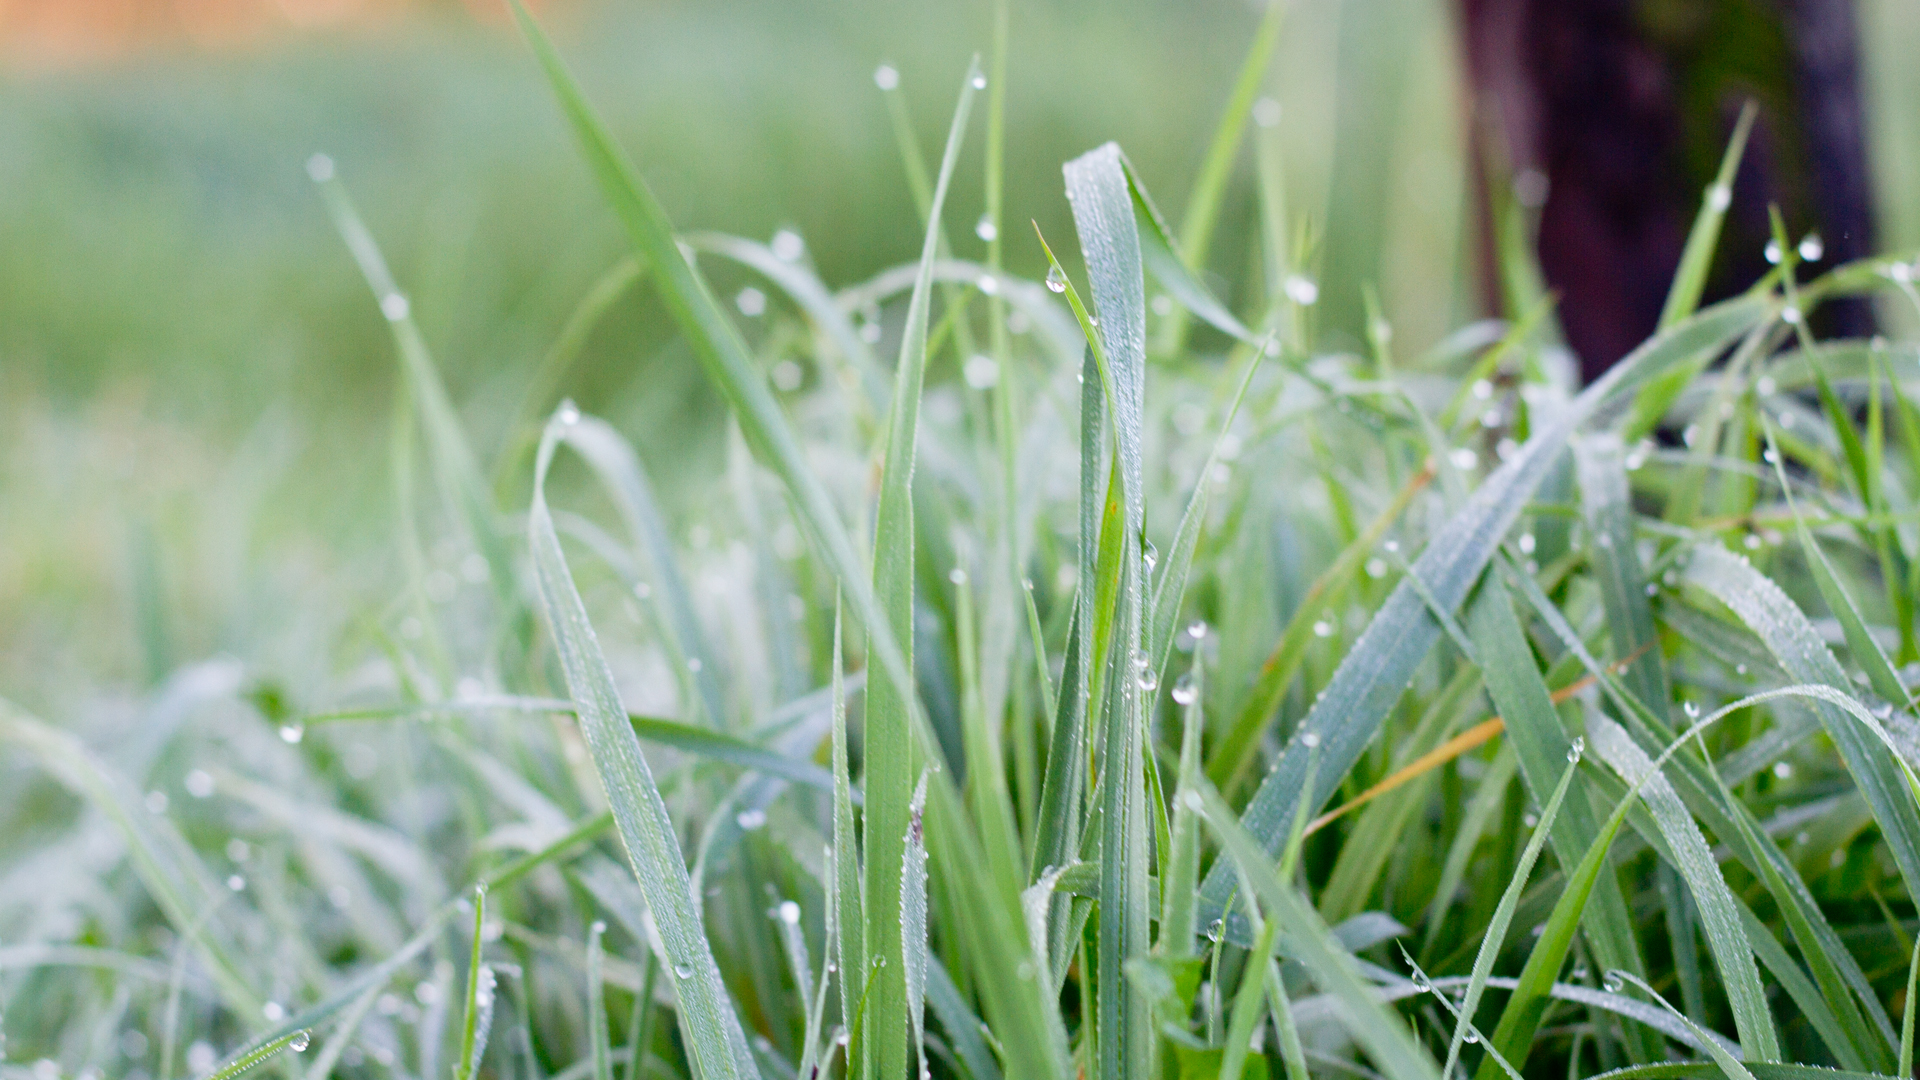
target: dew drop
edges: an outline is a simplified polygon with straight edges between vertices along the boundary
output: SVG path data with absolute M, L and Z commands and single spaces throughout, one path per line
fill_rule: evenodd
M 581 412 L 575 403 L 569 398 L 561 402 L 556 413 L 556 418 L 561 425 L 570 427 L 578 423 L 581 417 Z
M 766 824 L 767 816 L 763 810 L 756 808 L 748 808 L 737 813 L 735 819 L 736 823 L 741 830 L 752 831 L 758 829 Z
M 1429 977 L 1421 970 L 1415 969 L 1411 977 L 1411 981 L 1417 992 L 1423 994 L 1431 992 L 1433 988 Z
M 335 174 L 335 163 L 331 157 L 323 153 L 315 153 L 307 160 L 306 167 L 310 179 L 317 183 L 323 183 L 333 178 Z
M 1302 745 L 1310 749 L 1317 748 L 1321 743 L 1321 738 L 1316 732 L 1306 732 L 1299 738 Z
M 1319 291 L 1317 283 L 1313 279 L 1295 273 L 1285 279 L 1284 290 L 1289 299 L 1299 306 L 1311 306 L 1317 302 Z
M 309 1031 L 303 1030 L 294 1034 L 287 1044 L 289 1049 L 296 1053 L 302 1053 L 308 1049 L 311 1037 Z
M 883 91 L 891 91 L 898 87 L 900 75 L 897 69 L 890 64 L 883 64 L 876 68 L 873 76 L 876 86 Z
M 982 74 L 977 74 L 972 77 L 971 84 L 974 90 L 978 90 L 985 89 L 987 85 L 987 78 Z
M 766 295 L 758 288 L 749 286 L 740 290 L 735 299 L 735 304 L 742 314 L 749 317 L 758 317 L 765 313 L 767 305 Z
M 1173 687 L 1171 693 L 1172 698 L 1176 703 L 1184 706 L 1193 704 L 1199 699 L 1199 692 L 1191 673 L 1180 676 Z
M 1478 379 L 1471 385 L 1471 394 L 1477 399 L 1486 400 L 1491 398 L 1493 391 L 1493 384 L 1488 379 Z
M 1776 393 L 1778 389 L 1777 381 L 1772 376 L 1761 376 L 1755 383 L 1755 392 L 1762 396 L 1770 396 Z
M 1810 262 L 1818 262 L 1824 257 L 1824 243 L 1817 231 L 1809 234 L 1801 240 L 1798 246 L 1798 254 L 1803 261 Z
M 1529 532 L 1521 535 L 1518 539 L 1519 550 L 1524 554 L 1532 555 L 1537 549 L 1537 541 L 1535 535 Z
M 1799 325 L 1803 320 L 1804 316 L 1800 309 L 1796 306 L 1789 305 L 1782 310 L 1781 319 L 1789 325 Z
M 1462 470 L 1470 470 L 1476 467 L 1478 463 L 1478 454 L 1470 448 L 1462 447 L 1451 451 L 1450 460 L 1455 467 Z
M 1332 635 L 1333 627 L 1327 620 L 1317 620 L 1312 627 L 1313 632 L 1316 636 L 1324 638 Z
M 1604 977 L 1603 988 L 1610 993 L 1619 993 L 1626 983 L 1623 974 L 1618 971 L 1611 971 Z
M 1735 666 L 1735 673 L 1743 676 L 1748 674 L 1749 668 L 1745 663 L 1740 663 Z
M 281 740 L 288 744 L 297 744 L 301 742 L 304 736 L 304 724 L 296 722 L 281 725 L 277 732 Z
M 1140 671 L 1136 678 L 1137 685 L 1143 693 L 1152 693 L 1157 689 L 1159 681 L 1157 672 L 1150 667 Z
M 1216 918 L 1209 923 L 1206 930 L 1206 936 L 1211 941 L 1217 943 L 1222 940 L 1224 932 L 1223 920 Z
M 1568 762 L 1576 764 L 1580 762 L 1584 754 L 1585 740 L 1582 735 L 1572 740 L 1566 755 Z
M 226 883 L 228 888 L 235 893 L 243 891 L 246 887 L 246 879 L 237 873 L 229 877 Z
M 991 214 L 983 214 L 976 223 L 975 232 L 980 240 L 991 243 L 998 238 L 998 230 L 997 225 L 994 221 Z
M 1777 239 L 1770 239 L 1763 248 L 1763 256 L 1769 264 L 1779 264 L 1783 257 L 1782 247 Z
M 1188 636 L 1197 641 L 1205 638 L 1209 632 L 1209 625 L 1203 620 L 1196 619 L 1186 627 Z
M 1706 189 L 1706 201 L 1710 209 L 1716 212 L 1724 212 L 1730 205 L 1732 196 L 1730 186 L 1714 182 Z
M 1064 293 L 1067 285 L 1067 280 L 1063 272 L 1058 266 L 1054 265 L 1050 268 L 1045 280 L 1046 288 L 1055 293 Z
M 801 912 L 799 904 L 792 900 L 786 900 L 781 902 L 777 910 L 779 920 L 789 926 L 797 926 L 800 920 Z
M 694 973 L 694 969 L 692 965 L 687 963 L 682 963 L 675 966 L 674 971 L 675 975 L 680 979 L 685 980 L 691 978 Z
M 406 319 L 410 313 L 410 301 L 405 295 L 398 292 L 393 292 L 385 295 L 380 302 L 381 311 L 390 322 L 399 322 Z
M 770 247 L 775 257 L 784 262 L 796 262 L 804 255 L 805 247 L 803 239 L 798 233 L 790 229 L 779 229 L 770 240 Z
M 1147 542 L 1143 547 L 1142 560 L 1146 573 L 1151 574 L 1157 566 L 1157 550 L 1151 542 Z
M 1470 1027 L 1463 1033 L 1463 1042 L 1469 1045 L 1477 1045 L 1480 1041 L 1480 1033 L 1475 1029 Z
M 1697 719 L 1700 714 L 1700 707 L 1696 701 L 1688 701 L 1683 704 L 1683 711 L 1686 716 L 1691 719 Z
M 968 580 L 968 576 L 965 570 L 956 566 L 948 575 L 948 579 L 950 583 L 959 586 L 967 584 Z

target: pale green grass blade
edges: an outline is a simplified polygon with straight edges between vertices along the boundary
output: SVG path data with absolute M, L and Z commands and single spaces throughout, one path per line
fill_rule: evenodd
M 1658 323 L 1663 330 L 1693 313 L 1702 295 L 1724 218 L 1732 198 L 1732 187 L 1758 107 L 1751 99 L 1744 105 L 1714 180 L 1704 192 L 1701 206 L 1691 229 Z
M 208 1075 L 204 1080 L 226 1080 L 244 1073 L 285 1050 L 303 1052 L 310 1043 L 310 1033 L 305 1030 L 296 1030 L 249 1049 Z
M 1204 267 L 1225 189 L 1256 98 L 1263 83 L 1279 38 L 1289 0 L 1269 0 L 1205 155 L 1181 221 L 1182 242 L 1178 254 L 1185 267 Z M 1185 314 L 1177 310 L 1166 317 L 1155 352 L 1164 355 L 1177 354 L 1184 345 L 1187 326 Z
M 455 1074 L 456 1080 L 475 1080 L 490 1032 L 494 998 L 494 975 L 482 961 L 487 890 L 483 886 L 475 889 L 472 895 L 474 915 L 468 976 L 464 1000 L 465 1008 L 460 1035 L 461 1043 L 460 1059 Z M 597 975 L 597 936 L 590 950 L 591 965 Z M 609 1080 L 602 1076 L 596 1076 L 595 1080 Z
M 1702 832 L 1667 778 L 1652 771 L 1651 761 L 1624 730 L 1597 712 L 1589 714 L 1588 730 L 1595 753 L 1638 790 L 1671 848 L 1675 865 L 1685 879 L 1701 915 L 1702 924 L 1733 1013 L 1740 1043 L 1746 1055 L 1753 1060 L 1778 1061 L 1779 1042 L 1750 946 L 1733 897 Z
M 1695 548 L 1684 578 L 1718 598 L 1764 641 L 1792 678 L 1800 682 L 1819 683 L 1844 691 L 1850 682 L 1806 617 L 1778 586 L 1740 558 L 1713 544 Z M 1828 701 L 1815 703 L 1822 722 L 1870 806 L 1909 890 L 1920 889 L 1920 814 L 1904 774 L 1909 766 L 1892 747 L 1880 747 Z
M 1102 901 L 1099 906 L 1098 1043 L 1101 1076 L 1117 1080 L 1145 1078 L 1153 1066 L 1153 1035 L 1147 1000 L 1123 973 L 1128 961 L 1146 954 L 1150 945 L 1148 869 L 1150 827 L 1144 777 L 1146 757 L 1143 697 L 1158 684 L 1151 657 L 1144 652 L 1141 532 L 1144 512 L 1142 431 L 1144 426 L 1145 332 L 1144 273 L 1132 194 L 1118 146 L 1111 143 L 1068 162 L 1063 171 L 1099 319 L 1097 356 L 1106 358 L 1103 375 L 1114 424 L 1116 472 L 1124 514 L 1124 532 L 1118 561 L 1115 629 L 1117 710 L 1107 715 L 1102 772 Z
M 1530 876 L 1533 866 L 1552 831 L 1552 827 L 1577 771 L 1580 754 L 1577 743 L 1547 804 L 1540 811 L 1539 821 L 1525 847 L 1508 886 L 1504 891 L 1486 928 L 1472 967 L 1468 983 L 1457 1012 L 1457 1017 L 1441 1076 L 1452 1074 L 1495 961 L 1503 946 L 1521 895 Z
M 1385 1007 L 1376 989 L 1362 978 L 1352 957 L 1334 941 L 1331 932 L 1307 902 L 1277 876 L 1260 841 L 1236 820 L 1230 807 L 1211 790 L 1201 789 L 1207 824 L 1221 840 L 1226 860 L 1249 882 L 1270 917 L 1289 928 L 1289 942 L 1295 955 L 1309 966 L 1322 991 L 1335 995 L 1345 1010 L 1344 1020 L 1353 1039 L 1365 1048 L 1374 1065 L 1387 1080 L 1438 1080 L 1439 1070 L 1398 1017 Z
M 1178 249 L 1171 233 L 1130 163 L 1121 153 L 1119 163 L 1125 172 L 1132 201 L 1139 246 L 1144 268 L 1182 306 L 1169 315 L 1169 325 L 1183 317 L 1182 309 L 1199 317 L 1222 332 L 1249 344 L 1255 344 L 1253 333 L 1224 306 L 1199 280 Z
M 676 978 L 674 985 L 691 1055 L 702 1080 L 753 1077 L 757 1071 L 714 960 L 678 838 L 627 716 L 567 565 L 545 500 L 544 481 L 565 420 L 550 424 L 538 455 L 528 539 L 543 607 L 571 696 L 632 868 L 646 898 Z
M 923 773 L 914 792 L 910 806 L 910 820 L 904 846 L 901 880 L 900 922 L 907 1012 L 919 1076 L 928 1075 L 924 1014 L 929 960 L 927 896 L 927 853 L 923 819 L 928 777 Z
M 606 489 L 637 547 L 651 568 L 672 641 L 694 691 L 691 696 L 701 718 L 711 727 L 725 727 L 727 718 L 721 688 L 727 678 L 719 656 L 709 649 L 663 516 L 657 504 L 645 468 L 631 444 L 610 425 L 595 417 L 580 414 L 568 404 L 560 408 L 575 420 L 562 429 L 562 438 L 590 465 Z
M 318 154 L 308 165 L 336 226 L 353 255 L 390 328 L 402 361 L 409 393 L 418 409 L 428 442 L 433 470 L 448 514 L 466 530 L 469 539 L 488 563 L 490 581 L 506 623 L 515 624 L 522 610 L 512 558 L 498 524 L 498 516 L 482 472 L 415 319 L 407 295 L 399 289 L 372 234 L 365 227 L 343 184 L 336 178 L 333 161 Z
M 969 1073 L 969 1080 L 1001 1080 L 1002 1074 L 982 1033 L 983 1024 L 969 1006 L 938 957 L 930 957 L 927 987 L 927 1000 L 940 1022 L 949 1043 Z
M 800 522 L 809 532 L 868 629 L 871 642 L 892 682 L 905 689 L 913 686 L 906 659 L 888 624 L 882 621 L 868 581 L 868 573 L 823 485 L 808 467 L 797 440 L 744 343 L 698 271 L 684 258 L 666 214 L 593 110 L 544 32 L 516 0 L 514 13 L 576 135 L 593 174 L 640 257 L 654 268 L 662 297 L 707 374 L 735 412 L 742 431 L 755 455 L 781 479 L 794 503 Z
M 870 682 L 866 697 L 864 871 L 868 962 L 877 966 L 866 1025 L 873 1075 L 891 1078 L 907 1071 L 908 1006 L 902 924 L 902 881 L 912 790 L 917 770 L 913 691 L 915 538 L 913 484 L 933 282 L 932 267 L 940 237 L 939 221 L 971 106 L 977 60 L 963 82 L 933 197 L 917 278 L 908 308 L 893 392 L 886 449 L 875 520 L 872 593 L 879 615 L 902 650 L 908 679 Z
M 1634 383 L 1700 354 L 1713 352 L 1766 315 L 1766 301 L 1745 297 L 1710 308 L 1643 345 L 1582 394 L 1558 418 L 1542 426 L 1514 456 L 1489 475 L 1459 512 L 1437 531 L 1415 565 L 1434 597 L 1448 609 L 1460 604 L 1535 489 L 1546 479 L 1574 427 L 1609 409 Z M 1244 820 L 1249 830 L 1271 845 L 1278 842 L 1282 816 L 1298 795 L 1306 757 L 1299 736 L 1312 732 L 1325 746 L 1326 768 L 1310 802 L 1317 808 L 1357 759 L 1443 630 L 1412 585 L 1403 580 L 1382 606 L 1299 727 L 1297 735 L 1247 807 Z M 1219 866 L 1208 877 L 1205 893 L 1213 908 L 1221 908 L 1230 883 Z

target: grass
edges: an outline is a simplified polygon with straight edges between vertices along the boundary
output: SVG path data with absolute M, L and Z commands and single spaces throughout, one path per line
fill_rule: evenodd
M 127 716 L 85 724 L 0 701 L 10 840 L 0 872 L 0 1075 L 440 1077 L 1168 1077 L 1724 1076 L 1744 1080 L 1911 1071 L 1920 873 L 1920 662 L 1911 621 L 1920 554 L 1920 355 L 1909 342 L 1815 342 L 1804 315 L 1829 296 L 1870 291 L 1920 311 L 1911 256 L 1830 269 L 1783 233 L 1777 269 L 1745 295 L 1699 307 L 1719 217 L 1704 207 L 1657 335 L 1591 387 L 1572 386 L 1547 305 L 1420 353 L 1399 353 L 1380 313 L 1358 353 L 1316 329 L 1317 225 L 1287 208 L 1282 147 L 1254 125 L 1259 252 L 1230 291 L 1199 272 L 1281 23 L 1261 24 L 1174 232 L 1121 147 L 1063 148 L 1066 215 L 1030 242 L 1004 196 L 1008 23 L 1003 5 L 986 55 L 960 79 L 939 161 L 900 140 L 925 188 L 917 260 L 837 288 L 793 245 L 681 230 L 538 23 L 515 8 L 533 57 L 629 248 L 583 294 L 533 385 L 567 393 L 576 353 L 628 290 L 651 294 L 725 409 L 723 472 L 691 530 L 656 495 L 663 458 L 624 425 L 539 399 L 514 404 L 514 430 L 482 440 L 454 402 L 412 301 L 327 157 L 308 167 L 389 328 L 397 379 L 388 446 L 404 584 L 320 637 L 302 678 L 150 648 L 161 687 Z M 953 222 L 964 150 L 984 129 L 983 261 Z M 715 265 L 754 284 L 728 298 L 707 277 Z

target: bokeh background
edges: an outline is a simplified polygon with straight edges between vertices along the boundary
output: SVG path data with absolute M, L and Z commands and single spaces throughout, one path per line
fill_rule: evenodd
M 534 371 L 579 297 L 624 251 L 525 48 L 495 0 L 0 0 L 0 690 L 49 716 L 101 695 L 132 694 L 180 660 L 227 652 L 270 670 L 276 654 L 314 653 L 397 587 L 388 439 L 397 369 L 386 327 L 302 168 L 310 153 L 330 153 L 391 259 L 478 446 L 493 453 L 514 437 Z M 922 144 L 936 147 L 968 56 L 988 46 L 990 5 L 942 0 L 548 0 L 541 13 L 677 223 L 764 239 L 781 227 L 799 232 L 828 284 L 848 285 L 916 255 L 919 229 L 875 67 L 894 64 Z M 1413 354 L 1480 313 L 1453 7 L 1438 0 L 1295 0 L 1265 94 L 1278 103 L 1288 152 L 1288 201 L 1321 231 L 1321 320 L 1330 342 L 1360 325 L 1362 284 L 1375 283 L 1401 349 Z M 1107 139 L 1119 140 L 1168 211 L 1178 214 L 1260 13 L 1244 0 L 1016 2 L 1008 90 L 1007 220 L 1071 237 L 1059 163 Z M 563 392 L 619 424 L 647 458 L 669 509 L 696 506 L 725 460 L 718 402 L 645 288 L 599 327 Z M 1869 149 L 1883 248 L 1920 246 L 1920 9 L 1908 0 L 1858 2 Z M 1211 258 L 1220 289 L 1250 276 L 1251 168 L 1241 161 Z M 947 219 L 960 255 L 972 255 L 982 167 L 976 135 Z M 1009 236 L 1012 269 L 1037 277 L 1042 255 L 1024 225 Z M 519 477 L 503 478 L 503 505 L 523 505 Z M 723 295 L 739 285 L 713 266 Z

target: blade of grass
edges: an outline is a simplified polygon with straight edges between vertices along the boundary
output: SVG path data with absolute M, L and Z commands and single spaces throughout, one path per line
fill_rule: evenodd
M 482 886 L 475 889 L 472 895 L 474 914 L 470 960 L 461 1033 L 461 1057 L 455 1075 L 457 1080 L 475 1080 L 490 1032 L 494 998 L 493 973 L 482 961 L 486 902 L 486 889 Z M 597 934 L 590 952 L 590 965 L 597 975 Z M 604 1076 L 596 1075 L 595 1080 L 610 1080 Z
M 631 867 L 646 898 L 677 981 L 674 985 L 690 1053 L 704 1078 L 750 1078 L 758 1073 L 713 957 L 676 832 L 626 714 L 566 562 L 545 498 L 545 477 L 567 420 L 563 414 L 550 423 L 538 453 L 528 539 L 542 604 L 580 724 L 612 810 Z

